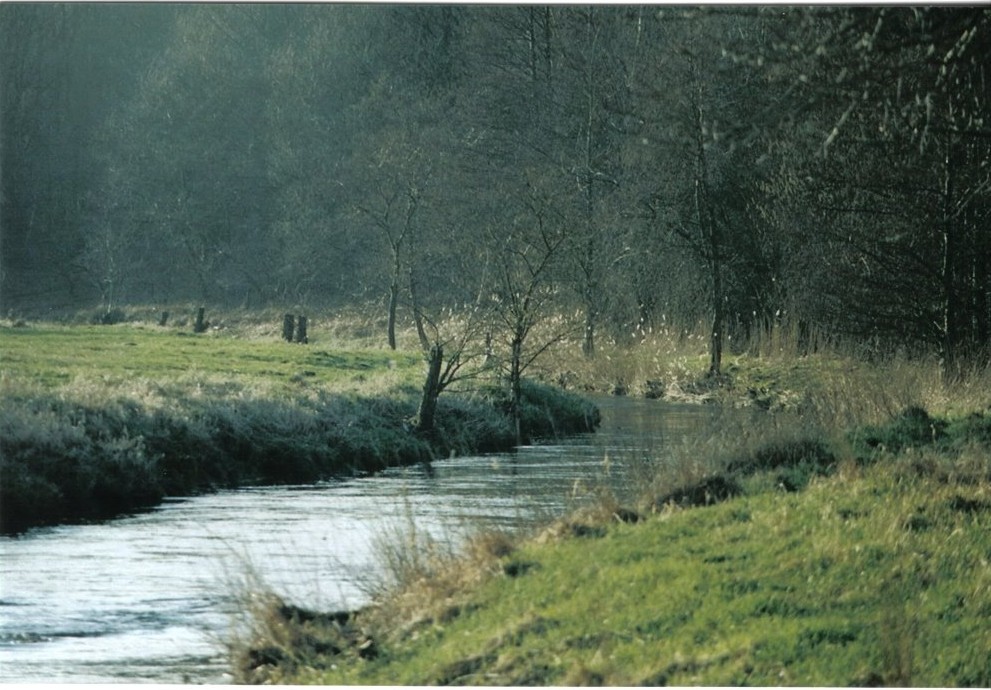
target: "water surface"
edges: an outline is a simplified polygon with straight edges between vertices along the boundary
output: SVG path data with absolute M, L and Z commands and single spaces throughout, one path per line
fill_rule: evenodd
M 374 476 L 295 487 L 257 487 L 168 502 L 150 512 L 103 523 L 35 529 L 19 537 L 0 537 L 0 682 L 229 682 L 225 642 L 238 622 L 243 583 L 260 581 L 299 606 L 329 610 L 357 608 L 366 602 L 370 585 L 376 581 L 375 545 L 387 535 L 412 525 L 437 539 L 453 543 L 479 524 L 510 528 L 553 517 L 577 505 L 594 485 L 607 483 L 620 495 L 631 490 L 651 462 L 663 461 L 664 451 L 706 422 L 712 412 L 705 408 L 622 398 L 599 399 L 604 424 L 598 433 L 552 444 L 524 447 L 513 453 L 435 461 L 430 472 L 419 466 L 392 470 Z

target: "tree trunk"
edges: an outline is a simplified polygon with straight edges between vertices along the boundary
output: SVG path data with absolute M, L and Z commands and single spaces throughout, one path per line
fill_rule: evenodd
M 204 319 L 205 309 L 206 308 L 200 307 L 198 308 L 194 327 L 194 333 L 202 333 L 206 331 L 209 325 Z
M 427 377 L 423 387 L 423 391 L 416 418 L 416 429 L 418 433 L 426 433 L 433 432 L 437 402 L 441 390 L 440 379 L 443 358 L 443 347 L 435 344 L 430 350 L 429 355 Z
M 297 321 L 297 325 L 295 341 L 297 343 L 304 344 L 308 343 L 307 327 L 308 323 L 307 317 L 303 315 L 299 315 Z
M 953 207 L 952 134 L 947 136 L 944 158 L 944 176 L 942 190 L 942 254 L 941 269 L 942 295 L 942 338 L 941 347 L 943 376 L 947 380 L 952 380 L 958 376 L 957 358 L 959 342 L 958 323 L 958 292 L 956 284 L 955 268 L 957 248 L 956 236 L 953 219 Z
M 696 150 L 695 171 L 695 204 L 696 216 L 704 254 L 709 266 L 712 285 L 712 303 L 713 319 L 710 334 L 710 363 L 708 376 L 720 376 L 723 332 L 725 317 L 724 313 L 721 250 L 721 240 L 708 184 L 708 169 L 704 138 L 704 125 L 702 107 L 702 83 L 693 61 L 691 67 L 694 84 L 694 129 Z
M 282 330 L 282 338 L 288 342 L 292 342 L 295 329 L 295 323 L 293 314 L 284 314 Z
M 585 321 L 584 334 L 582 346 L 583 355 L 587 358 L 594 358 L 595 352 L 595 332 L 596 320 L 594 307 L 586 303 L 585 312 Z
M 390 286 L 390 290 L 388 312 L 388 322 L 387 329 L 388 345 L 390 349 L 397 350 L 396 335 L 396 320 L 399 290 L 398 279 L 394 278 Z
M 709 376 L 716 377 L 721 374 L 722 336 L 723 324 L 725 320 L 724 308 L 722 296 L 722 282 L 721 267 L 715 259 L 712 266 L 713 291 L 713 320 L 710 335 L 710 357 Z
M 522 415 L 522 394 L 521 385 L 522 353 L 523 337 L 518 331 L 512 340 L 511 347 L 510 379 L 511 397 L 511 415 L 515 433 L 517 446 L 523 444 L 521 419 Z
M 423 322 L 423 315 L 420 309 L 415 286 L 415 282 L 412 269 L 410 269 L 409 276 L 409 289 L 412 306 L 414 321 L 420 345 L 424 352 L 430 351 L 430 342 L 425 330 Z

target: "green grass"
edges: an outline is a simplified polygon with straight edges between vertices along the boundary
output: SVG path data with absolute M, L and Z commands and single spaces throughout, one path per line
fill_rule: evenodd
M 370 610 L 365 634 L 375 638 L 379 655 L 373 659 L 316 655 L 301 660 L 283 681 L 326 684 L 651 685 L 835 685 L 910 684 L 926 686 L 988 686 L 991 677 L 991 486 L 988 482 L 940 484 L 898 465 L 884 464 L 861 471 L 851 464 L 835 476 L 817 479 L 804 493 L 765 491 L 704 508 L 661 513 L 637 524 L 612 523 L 583 537 L 535 539 L 490 562 L 491 576 L 447 599 L 441 612 L 406 621 L 394 616 L 387 623 Z
M 416 352 L 395 352 L 383 349 L 333 350 L 318 344 L 304 346 L 273 339 L 250 339 L 226 333 L 192 334 L 185 331 L 138 324 L 122 324 L 111 326 L 72 326 L 50 325 L 0 329 L 0 366 L 5 382 L 18 382 L 52 388 L 81 379 L 97 380 L 106 384 L 120 384 L 137 378 L 164 382 L 202 377 L 221 376 L 233 384 L 261 385 L 291 393 L 298 384 L 350 388 L 378 383 L 384 386 L 419 386 L 422 357 Z
M 13 533 L 35 525 L 108 517 L 152 506 L 163 498 L 256 483 L 302 483 L 464 453 L 511 448 L 514 442 L 505 393 L 492 381 L 476 391 L 447 392 L 440 398 L 435 432 L 428 438 L 415 433 L 409 422 L 416 410 L 425 369 L 422 355 L 414 351 L 333 347 L 317 338 L 308 345 L 288 344 L 271 335 L 242 336 L 250 329 L 227 329 L 196 335 L 180 330 L 131 323 L 108 326 L 56 325 L 0 328 L 0 530 Z M 590 430 L 598 420 L 592 407 L 572 396 L 530 383 L 525 389 L 524 431 L 528 438 Z
M 991 456 L 991 432 L 986 368 L 965 381 L 947 385 L 930 362 L 895 360 L 870 365 L 832 352 L 804 357 L 740 355 L 727 360 L 728 379 L 701 398 L 734 406 L 747 399 L 760 414 L 713 417 L 712 430 L 682 448 L 669 449 L 642 486 L 638 522 L 616 520 L 625 513 L 607 495 L 599 508 L 566 517 L 532 537 L 513 539 L 513 547 L 481 548 L 490 536 L 468 541 L 463 555 L 433 554 L 431 545 L 412 540 L 394 548 L 417 555 L 415 568 L 395 578 L 397 584 L 332 632 L 310 621 L 302 629 L 270 612 L 262 614 L 254 642 L 278 650 L 276 664 L 244 662 L 243 648 L 233 656 L 242 681 L 377 685 L 856 685 L 991 686 Z M 703 488 L 731 487 L 711 505 Z M 318 650 L 329 633 L 340 651 L 331 655 Z M 763 395 L 770 404 L 752 404 Z

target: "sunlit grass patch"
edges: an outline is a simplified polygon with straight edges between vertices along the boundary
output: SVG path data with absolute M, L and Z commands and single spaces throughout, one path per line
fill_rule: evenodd
M 290 681 L 337 683 L 548 685 L 587 682 L 611 685 L 845 685 L 849 684 L 986 685 L 991 678 L 991 632 L 984 623 L 991 610 L 991 511 L 989 483 L 932 485 L 891 465 L 877 465 L 858 477 L 842 473 L 814 481 L 804 493 L 763 492 L 700 510 L 678 511 L 637 524 L 609 523 L 601 532 L 551 541 L 524 543 L 503 558 L 504 570 L 461 592 L 457 614 L 410 629 L 385 624 L 372 633 L 382 646 L 379 658 L 319 671 L 302 669 Z
M 382 388 L 418 385 L 421 358 L 415 353 L 402 353 L 383 350 L 333 350 L 317 345 L 304 346 L 277 341 L 248 340 L 221 333 L 197 334 L 137 325 L 123 324 L 115 326 L 66 326 L 48 325 L 14 329 L 0 329 L 1 366 L 5 378 L 50 388 L 80 381 L 96 381 L 103 385 L 119 385 L 137 378 L 172 384 L 187 383 L 194 387 L 202 381 L 221 377 L 228 383 L 261 386 L 290 395 L 298 389 L 317 385 L 349 388 L 372 385 Z

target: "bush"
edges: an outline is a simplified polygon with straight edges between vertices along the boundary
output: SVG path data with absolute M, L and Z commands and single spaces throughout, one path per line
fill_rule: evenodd
M 948 423 L 946 427 L 947 434 L 959 444 L 973 443 L 987 447 L 991 447 L 991 416 L 981 413 L 973 413 L 954 423 Z
M 105 311 L 101 311 L 94 314 L 90 321 L 93 325 L 114 325 L 127 321 L 127 315 L 121 308 L 114 308 Z

